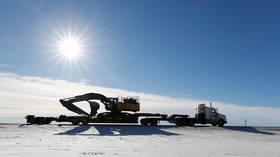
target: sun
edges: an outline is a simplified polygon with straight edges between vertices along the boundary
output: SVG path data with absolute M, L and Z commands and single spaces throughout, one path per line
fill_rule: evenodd
M 96 48 L 95 46 L 97 42 L 94 38 L 92 33 L 89 28 L 90 28 L 90 24 L 85 25 L 81 24 L 73 25 L 70 23 L 61 24 L 61 23 L 55 24 L 57 23 L 49 23 L 51 31 L 46 34 L 48 39 L 46 43 L 48 47 L 48 52 L 50 52 L 50 56 L 48 60 L 54 63 L 52 68 L 61 68 L 63 72 L 69 69 L 71 72 L 75 71 L 79 71 L 79 72 L 83 69 L 87 68 L 87 64 L 91 59 L 95 57 Z
M 63 39 L 59 41 L 58 42 L 58 50 L 60 54 L 61 52 L 61 55 L 67 59 L 69 59 L 71 60 L 76 58 L 80 56 L 82 52 L 83 48 L 82 42 L 75 38 L 71 36 L 68 37 Z

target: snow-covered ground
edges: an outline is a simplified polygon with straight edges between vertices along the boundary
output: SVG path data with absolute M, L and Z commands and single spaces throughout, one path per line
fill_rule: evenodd
M 173 157 L 177 156 L 192 157 L 219 157 L 224 156 L 228 157 L 237 156 L 266 157 L 280 157 L 280 128 L 274 127 L 250 127 L 246 128 L 240 127 L 226 127 L 222 128 L 214 127 L 186 127 L 164 126 L 153 127 L 113 125 L 78 126 L 64 125 L 25 125 L 21 126 L 13 124 L 2 124 L 0 127 L 0 157 L 20 156 L 29 157 L 33 156 L 40 157 L 69 157 L 76 156 L 80 157 L 93 156 L 131 156 L 135 157 L 154 156 L 168 156 Z

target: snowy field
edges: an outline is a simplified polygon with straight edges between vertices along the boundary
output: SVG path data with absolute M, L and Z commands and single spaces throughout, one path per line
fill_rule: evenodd
M 73 157 L 102 156 L 127 156 L 138 157 L 155 156 L 172 157 L 176 156 L 193 157 L 231 157 L 235 156 L 248 157 L 280 157 L 280 128 L 274 127 L 250 127 L 246 128 L 240 127 L 226 127 L 222 128 L 212 127 L 186 127 L 164 126 L 153 127 L 113 125 L 78 126 L 64 125 L 25 125 L 21 126 L 14 124 L 0 124 L 0 157 L 5 157 L 20 156 L 29 157 L 33 156 L 40 157 Z

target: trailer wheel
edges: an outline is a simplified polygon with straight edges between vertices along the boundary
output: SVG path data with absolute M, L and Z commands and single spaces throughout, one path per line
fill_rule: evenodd
M 141 119 L 140 121 L 141 125 L 146 126 L 148 126 L 148 122 L 147 119 Z
M 212 126 L 217 126 L 217 123 L 212 123 Z
M 42 117 L 38 117 L 37 119 L 36 117 L 36 124 L 40 125 L 49 124 L 51 123 L 51 120 L 47 118 Z
M 219 120 L 218 123 L 219 128 L 220 127 L 224 126 L 225 123 L 224 120 Z
M 194 123 L 192 122 L 188 122 L 190 123 L 186 124 L 186 126 L 194 126 Z
M 146 119 L 141 119 L 140 122 L 143 126 L 149 126 L 147 125 L 153 126 L 157 126 L 158 122 L 158 120 L 150 118 L 144 118 Z
M 176 126 L 184 126 L 184 124 L 181 118 L 176 118 L 175 121 Z
M 174 123 L 177 125 L 175 126 L 183 126 L 183 124 L 179 122 Z
M 71 120 L 71 122 L 73 125 L 77 125 L 81 122 L 77 119 L 75 118 Z
M 148 123 L 152 126 L 157 126 L 158 122 L 157 120 L 152 120 Z
M 175 121 L 176 126 L 183 126 L 185 125 L 181 122 L 183 121 Z
M 50 124 L 51 122 L 51 120 L 47 120 L 49 119 L 45 120 L 42 124 Z

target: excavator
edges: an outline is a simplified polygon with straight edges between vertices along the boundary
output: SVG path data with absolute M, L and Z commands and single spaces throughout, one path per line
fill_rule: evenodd
M 69 116 L 61 115 L 57 118 L 53 117 L 35 117 L 31 115 L 26 116 L 27 122 L 33 124 L 48 124 L 53 121 L 61 122 L 68 121 L 75 125 L 80 123 L 84 124 L 93 123 L 138 123 L 138 119 L 139 115 L 131 113 L 125 112 L 124 111 L 138 112 L 140 109 L 140 105 L 138 97 L 130 97 L 110 98 L 98 93 L 88 93 L 76 96 L 68 98 L 61 99 L 59 100 L 62 105 L 69 110 L 82 116 Z M 91 110 L 89 113 L 85 111 L 73 103 L 85 101 L 86 100 L 89 104 Z M 100 101 L 105 107 L 108 112 L 104 112 L 97 114 L 100 107 L 99 103 L 95 101 Z
M 133 123 L 138 122 L 138 117 L 131 113 L 124 112 L 122 111 L 127 111 L 138 112 L 140 109 L 140 104 L 137 98 L 129 97 L 113 98 L 109 98 L 101 94 L 97 93 L 88 93 L 86 94 L 77 96 L 63 99 L 60 99 L 60 103 L 69 110 L 75 113 L 88 117 L 88 121 L 83 120 L 83 117 L 81 121 L 84 124 L 90 122 L 90 118 L 97 116 L 94 119 L 95 122 L 122 123 Z M 91 111 L 88 113 L 83 110 L 72 103 L 78 102 L 82 102 L 80 101 L 86 101 L 89 103 Z M 96 116 L 97 112 L 100 107 L 99 103 L 93 100 L 97 100 L 99 101 L 105 105 L 105 109 L 110 112 L 106 112 L 100 113 Z M 77 118 L 77 119 L 74 123 L 72 119 L 72 123 L 76 124 L 79 118 Z
M 137 98 L 128 97 L 116 98 L 109 98 L 101 94 L 95 93 L 88 93 L 86 94 L 77 96 L 63 99 L 60 99 L 60 103 L 69 110 L 78 114 L 91 117 L 95 116 L 97 114 L 97 110 L 101 107 L 100 106 L 97 102 L 91 100 L 98 100 L 102 102 L 105 106 L 106 111 L 107 110 L 112 112 L 110 113 L 119 113 L 123 111 L 131 111 L 136 112 L 140 110 L 140 106 L 139 102 Z M 91 112 L 89 113 L 85 112 L 85 111 L 73 104 L 73 103 L 77 102 L 81 102 L 82 101 L 86 101 L 90 104 Z
M 140 123 L 145 126 L 149 125 L 151 126 L 155 126 L 161 121 L 166 121 L 170 123 L 174 123 L 178 126 L 192 126 L 195 124 L 211 124 L 214 126 L 223 126 L 226 122 L 226 116 L 217 112 L 217 109 L 213 108 L 210 103 L 210 107 L 205 106 L 205 104 L 200 104 L 198 107 L 198 111 L 195 117 L 189 117 L 189 115 L 174 114 L 169 116 L 167 114 L 153 113 L 137 113 L 140 109 L 139 97 L 123 97 L 117 98 L 115 97 L 111 98 L 98 93 L 87 93 L 85 94 L 59 100 L 62 105 L 69 110 L 80 115 L 81 116 L 71 116 L 61 115 L 58 117 L 36 117 L 33 115 L 27 115 L 25 118 L 27 119 L 27 123 L 32 124 L 49 124 L 53 121 L 60 122 L 69 122 L 75 125 L 81 124 L 86 125 L 89 123 L 138 123 L 138 119 L 141 118 Z M 88 102 L 91 110 L 90 112 L 86 112 L 75 104 L 73 103 L 81 102 L 83 101 Z M 105 106 L 106 112 L 97 113 L 100 108 L 100 105 L 97 101 L 101 102 Z

